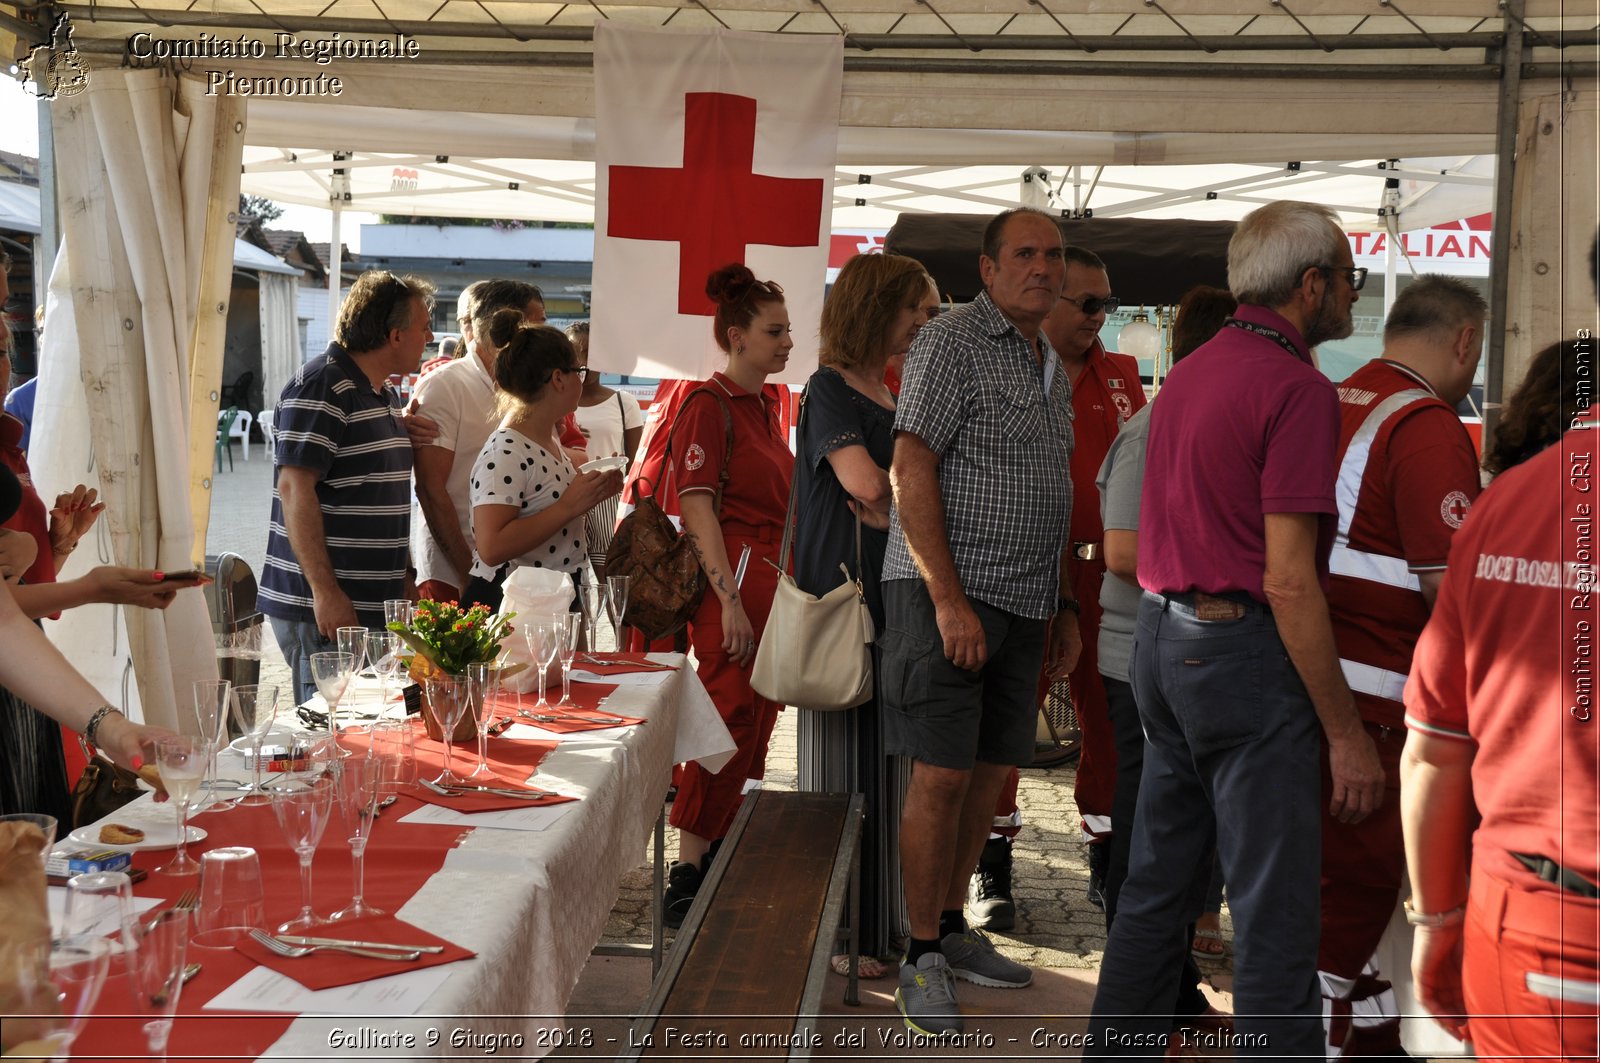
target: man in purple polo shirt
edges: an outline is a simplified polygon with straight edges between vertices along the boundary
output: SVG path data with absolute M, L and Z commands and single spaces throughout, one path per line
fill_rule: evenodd
M 1331 813 L 1347 823 L 1366 817 L 1383 798 L 1383 772 L 1339 667 L 1325 597 L 1328 557 L 1335 530 L 1339 410 L 1335 386 L 1311 365 L 1310 347 L 1351 334 L 1351 311 L 1364 278 L 1333 212 L 1307 203 L 1279 202 L 1258 209 L 1241 221 L 1229 245 L 1229 283 L 1241 306 L 1225 328 L 1174 369 L 1154 407 L 1149 435 L 1137 567 L 1143 589 L 1131 677 L 1146 737 L 1146 761 L 1127 877 L 1105 953 L 1084 1058 L 1153 1054 L 1168 1033 L 1188 924 L 1200 911 L 1214 832 L 1229 891 L 1235 930 L 1235 1033 L 1229 1042 L 1239 1056 L 1313 1059 L 1324 1052 L 1317 980 L 1320 843 L 1319 723 L 1328 740 L 1332 767 Z

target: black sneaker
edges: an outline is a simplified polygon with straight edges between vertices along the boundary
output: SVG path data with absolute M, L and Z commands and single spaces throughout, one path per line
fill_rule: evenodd
M 663 898 L 663 923 L 667 928 L 679 929 L 692 904 L 703 879 L 703 874 L 699 866 L 684 862 L 674 862 L 668 870 L 667 885 Z
M 1012 854 L 1010 841 L 1002 837 L 989 839 L 985 845 L 978 864 L 969 882 L 967 905 L 970 916 L 967 923 L 972 927 L 997 931 L 1010 931 L 1014 928 L 1016 909 L 1012 893 Z
M 1109 840 L 1088 844 L 1088 858 L 1090 873 L 1087 895 L 1089 903 L 1104 913 L 1106 906 L 1105 892 L 1110 856 L 1110 847 Z

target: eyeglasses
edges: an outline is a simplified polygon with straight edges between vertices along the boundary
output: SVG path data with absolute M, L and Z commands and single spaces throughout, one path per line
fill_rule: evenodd
M 1088 296 L 1078 299 L 1062 296 L 1062 300 L 1077 306 L 1085 316 L 1094 316 L 1103 310 L 1108 313 L 1116 311 L 1120 305 L 1120 299 L 1114 295 L 1106 297 Z
M 1369 272 L 1368 268 L 1360 267 L 1316 266 L 1318 270 L 1332 274 L 1344 276 L 1353 291 L 1361 292 Z
M 591 368 L 587 366 L 574 366 L 576 367 L 565 368 L 561 371 L 576 375 L 582 380 L 586 380 Z

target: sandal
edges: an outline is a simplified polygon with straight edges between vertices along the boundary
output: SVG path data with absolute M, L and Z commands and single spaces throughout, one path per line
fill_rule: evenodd
M 1221 930 L 1201 929 L 1195 932 L 1191 945 L 1191 955 L 1198 960 L 1219 960 L 1227 956 L 1227 945 Z
M 868 980 L 882 978 L 889 974 L 889 967 L 875 957 L 863 954 L 857 957 L 857 975 L 859 979 Z M 831 957 L 830 968 L 839 976 L 849 976 L 849 957 L 845 953 Z

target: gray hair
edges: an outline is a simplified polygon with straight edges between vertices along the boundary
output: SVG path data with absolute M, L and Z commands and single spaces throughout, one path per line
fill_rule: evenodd
M 1457 278 L 1436 274 L 1425 274 L 1406 287 L 1396 298 L 1384 327 L 1385 342 L 1421 333 L 1436 333 L 1439 340 L 1453 340 L 1460 329 L 1468 325 L 1481 327 L 1488 314 L 1488 303 L 1475 287 Z
M 1289 302 L 1305 270 L 1314 266 L 1327 266 L 1336 262 L 1339 246 L 1347 240 L 1336 214 L 1326 206 L 1294 201 L 1277 201 L 1254 210 L 1239 222 L 1228 246 L 1228 286 L 1240 303 L 1277 308 Z

